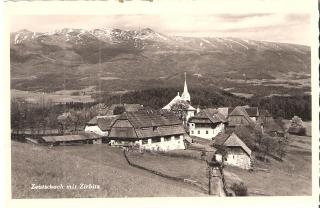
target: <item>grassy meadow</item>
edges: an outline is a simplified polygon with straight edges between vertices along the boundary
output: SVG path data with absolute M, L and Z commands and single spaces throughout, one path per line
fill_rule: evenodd
M 125 159 L 121 150 L 104 145 L 90 145 L 58 147 L 50 148 L 43 146 L 38 146 L 12 141 L 12 198 L 69 198 L 128 197 L 142 197 L 187 196 L 206 196 L 192 186 L 159 177 L 150 173 L 129 166 Z M 101 189 L 92 190 L 82 189 L 68 190 L 70 189 L 56 190 L 32 190 L 30 185 L 35 184 L 70 185 L 75 184 L 79 186 L 82 183 L 99 185 Z

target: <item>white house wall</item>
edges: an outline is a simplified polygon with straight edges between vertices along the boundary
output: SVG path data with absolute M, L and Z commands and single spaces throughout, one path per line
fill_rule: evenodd
M 108 131 L 103 131 L 97 126 L 86 126 L 85 128 L 85 132 L 91 133 L 95 133 L 102 136 L 108 136 Z
M 152 143 L 152 139 L 148 139 L 147 142 L 147 144 L 143 144 L 141 140 L 136 141 L 131 144 L 139 144 L 141 148 L 142 149 L 156 151 L 165 151 L 181 149 L 185 149 L 184 139 L 183 135 L 181 135 L 178 137 L 171 136 L 170 141 L 165 141 L 164 137 L 162 137 L 160 138 L 160 142 Z M 111 145 L 121 145 L 121 142 L 117 142 L 116 140 L 111 140 Z
M 189 124 L 190 128 L 190 136 L 196 136 L 202 138 L 211 140 L 211 139 L 215 137 L 220 133 L 224 131 L 225 127 L 226 126 L 222 123 L 215 127 L 216 128 L 208 127 L 195 127 L 194 123 L 191 123 Z
M 142 142 L 140 139 L 139 143 L 141 144 L 141 148 L 144 149 L 156 151 L 166 151 L 180 149 L 185 149 L 185 145 L 183 139 L 184 141 L 183 135 L 182 135 L 178 137 L 179 138 L 172 136 L 170 140 L 171 141 L 165 141 L 163 136 L 159 139 L 161 140 L 160 142 L 152 143 L 151 139 L 148 140 L 148 144 L 142 144 Z

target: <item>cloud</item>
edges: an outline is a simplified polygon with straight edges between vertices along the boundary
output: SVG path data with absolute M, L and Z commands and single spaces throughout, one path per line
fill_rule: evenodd
M 228 13 L 222 14 L 173 14 L 152 14 L 112 15 L 60 15 L 26 16 L 13 16 L 11 23 L 11 31 L 15 31 L 21 29 L 27 29 L 32 31 L 43 32 L 53 31 L 57 29 L 68 28 L 80 28 L 84 29 L 107 28 L 132 29 L 136 29 L 148 27 L 159 32 L 170 35 L 199 36 L 219 36 L 236 37 L 248 39 L 274 41 L 282 41 L 303 44 L 310 44 L 310 31 L 309 27 L 310 23 L 310 18 L 309 14 L 303 13 L 242 13 L 232 14 Z

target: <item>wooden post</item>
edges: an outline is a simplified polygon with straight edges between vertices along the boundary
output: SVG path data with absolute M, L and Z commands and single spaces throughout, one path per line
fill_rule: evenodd
M 211 195 L 212 194 L 211 189 L 211 181 L 212 173 L 212 169 L 209 165 L 209 173 L 208 175 L 209 177 L 208 176 L 209 182 L 208 186 L 209 184 L 209 195 Z

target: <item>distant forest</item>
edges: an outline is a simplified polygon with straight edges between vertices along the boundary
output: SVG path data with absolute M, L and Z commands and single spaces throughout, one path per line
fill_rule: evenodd
M 311 95 L 292 96 L 288 97 L 283 96 L 261 97 L 253 97 L 249 99 L 241 98 L 230 93 L 217 88 L 210 88 L 196 88 L 189 91 L 191 95 L 191 103 L 196 109 L 199 105 L 200 108 L 219 107 L 234 107 L 240 105 L 245 105 L 256 106 L 260 109 L 266 109 L 275 117 L 281 117 L 287 119 L 291 119 L 295 114 L 305 120 L 311 120 Z M 179 88 L 157 88 L 155 89 L 149 89 L 130 92 L 120 95 L 115 95 L 105 94 L 101 96 L 97 96 L 93 97 L 99 102 L 102 102 L 108 105 L 120 103 L 138 103 L 154 109 L 160 109 L 170 102 L 177 94 Z

